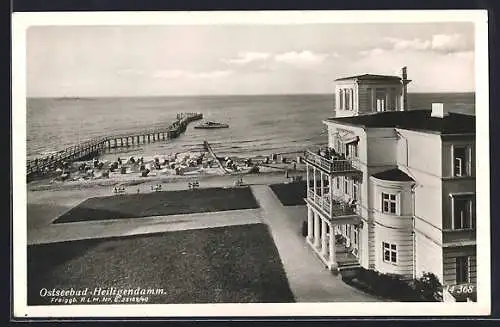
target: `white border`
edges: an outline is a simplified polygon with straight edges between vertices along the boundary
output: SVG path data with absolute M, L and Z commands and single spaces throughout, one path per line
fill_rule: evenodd
M 385 316 L 413 315 L 418 316 L 445 315 L 490 315 L 490 284 L 489 159 L 489 111 L 487 12 L 483 10 L 435 11 L 310 11 L 222 12 L 123 12 L 13 13 L 12 18 L 12 102 L 13 198 L 13 260 L 14 295 L 13 308 L 15 317 L 154 317 L 191 317 L 242 316 Z M 26 237 L 26 180 L 25 176 L 26 144 L 26 31 L 29 26 L 40 25 L 160 25 L 253 24 L 343 23 L 390 23 L 448 22 L 474 22 L 476 27 L 475 49 L 476 71 L 476 81 L 477 159 L 477 177 L 477 257 L 478 303 L 396 303 L 392 302 L 355 304 L 351 302 L 339 303 L 245 304 L 148 305 L 50 306 L 27 306 Z

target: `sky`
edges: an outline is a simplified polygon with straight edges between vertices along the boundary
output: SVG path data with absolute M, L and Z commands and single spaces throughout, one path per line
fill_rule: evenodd
M 365 73 L 399 75 L 402 67 L 407 65 L 409 79 L 414 80 L 409 86 L 409 92 L 475 92 L 474 47 L 474 25 L 470 23 L 451 23 L 323 24 L 265 25 L 120 26 L 31 26 L 27 32 L 27 93 L 28 97 L 102 96 L 205 95 L 243 94 L 332 93 L 335 78 Z

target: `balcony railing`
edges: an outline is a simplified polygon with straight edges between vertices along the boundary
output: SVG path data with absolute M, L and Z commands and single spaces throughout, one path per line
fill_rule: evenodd
M 345 216 L 350 216 L 359 214 L 359 206 L 357 205 L 352 206 L 348 203 L 342 199 L 334 197 L 331 200 L 329 195 L 324 195 L 323 197 L 320 195 L 315 193 L 313 189 L 308 189 L 307 195 L 308 199 L 321 209 L 333 219 L 336 217 Z
M 326 158 L 320 155 L 314 153 L 310 151 L 306 151 L 304 154 L 305 161 L 329 172 L 330 173 L 346 173 L 361 172 L 357 168 L 359 162 L 355 159 L 342 159 Z

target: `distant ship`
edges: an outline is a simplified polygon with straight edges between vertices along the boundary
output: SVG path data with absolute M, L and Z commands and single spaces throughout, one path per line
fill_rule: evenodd
M 211 129 L 224 128 L 228 128 L 229 126 L 228 124 L 220 123 L 218 122 L 208 121 L 195 126 L 193 127 L 196 129 Z

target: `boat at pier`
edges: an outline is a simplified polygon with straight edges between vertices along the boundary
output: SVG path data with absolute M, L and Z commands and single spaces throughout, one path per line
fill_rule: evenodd
M 230 126 L 227 124 L 221 123 L 219 122 L 207 121 L 198 125 L 194 126 L 194 128 L 199 129 L 214 129 L 223 128 L 227 128 Z

